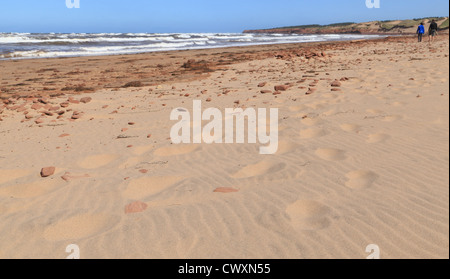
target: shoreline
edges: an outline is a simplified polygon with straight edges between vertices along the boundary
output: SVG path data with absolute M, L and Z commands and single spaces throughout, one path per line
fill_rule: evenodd
M 143 86 L 148 86 L 181 80 L 197 79 L 219 68 L 244 61 L 257 60 L 276 56 L 280 53 L 299 56 L 317 52 L 321 52 L 351 45 L 357 45 L 374 44 L 378 42 L 395 40 L 402 41 L 410 40 L 413 36 L 398 36 L 372 39 L 300 43 L 273 44 L 202 49 L 177 50 L 131 54 L 50 58 L 37 58 L 0 60 L 0 100 L 14 96 L 19 97 L 42 96 L 57 96 L 65 93 L 70 94 L 91 93 L 104 88 L 120 88 L 129 83 L 140 81 Z M 189 60 L 206 61 L 203 66 L 194 71 L 183 69 L 182 65 Z M 151 70 L 137 70 L 133 74 L 125 69 L 131 67 Z M 91 80 L 84 80 L 84 74 L 91 74 Z M 106 82 L 114 77 L 121 82 Z M 110 73 L 119 73 L 122 72 L 129 74 L 119 76 Z M 121 66 L 116 68 L 113 64 Z M 47 79 L 52 79 L 51 83 Z
M 342 42 L 363 41 L 367 41 L 382 40 L 391 37 L 410 37 L 415 34 L 373 34 L 367 33 L 369 34 L 354 34 L 357 35 L 370 35 L 385 36 L 382 38 L 377 38 L 369 39 L 371 38 L 358 39 L 336 40 L 325 41 L 315 42 L 304 42 L 294 43 L 290 42 L 286 43 L 263 43 L 251 45 L 233 46 L 223 46 L 203 48 L 202 47 L 194 48 L 181 49 L 163 50 L 142 52 L 132 53 L 116 54 L 94 55 L 69 56 L 53 57 L 12 57 L 4 58 L 0 59 L 0 62 L 4 61 L 21 60 L 30 60 L 53 59 L 80 58 L 90 58 L 110 56 L 114 57 L 118 56 L 133 55 L 142 55 L 156 53 L 167 53 L 181 51 L 202 51 L 222 49 L 248 48 L 255 47 L 261 47 L 285 45 L 302 45 L 315 44 L 338 43 Z M 317 34 L 320 35 L 351 35 L 353 34 L 340 33 L 338 34 Z M 307 35 L 316 35 L 314 34 L 304 34 Z

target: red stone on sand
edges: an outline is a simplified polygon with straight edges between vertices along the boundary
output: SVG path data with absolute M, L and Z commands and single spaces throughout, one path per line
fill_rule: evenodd
M 336 80 L 332 82 L 331 85 L 333 87 L 341 87 L 342 83 L 337 80 Z
M 142 212 L 146 210 L 148 206 L 147 204 L 139 201 L 136 201 L 129 204 L 125 207 L 125 214 L 129 214 L 138 213 Z
M 263 87 L 267 85 L 267 83 L 265 82 L 261 82 L 263 83 L 258 84 L 258 87 Z
M 215 188 L 214 192 L 219 193 L 231 193 L 238 192 L 239 190 L 234 188 L 228 187 L 221 187 L 216 189 Z
M 41 177 L 48 177 L 54 174 L 55 172 L 55 167 L 46 167 L 41 169 Z
M 285 91 L 290 87 L 287 85 L 279 85 L 274 87 L 275 91 Z
M 83 103 L 88 103 L 93 99 L 90 97 L 84 97 L 80 99 L 80 102 Z

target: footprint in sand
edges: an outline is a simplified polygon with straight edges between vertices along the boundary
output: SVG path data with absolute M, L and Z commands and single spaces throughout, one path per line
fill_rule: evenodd
M 167 176 L 165 177 L 144 177 L 132 180 L 130 182 L 127 187 L 127 188 L 124 192 L 124 196 L 130 199 L 139 200 L 159 193 L 179 182 L 184 179 L 183 177 L 171 176 Z
M 0 197 L 28 198 L 31 198 L 43 195 L 57 189 L 59 185 L 64 185 L 60 182 L 63 180 L 41 180 L 30 183 L 24 184 L 19 184 L 0 188 Z
M 385 113 L 381 110 L 377 109 L 367 109 L 366 112 L 368 113 L 377 115 Z
M 298 106 L 291 106 L 287 109 L 289 109 L 289 111 L 293 112 L 297 112 L 304 111 L 306 108 L 306 106 L 302 105 Z
M 382 133 L 376 133 L 378 134 L 373 134 L 369 135 L 366 141 L 368 143 L 378 143 L 383 142 L 389 139 L 390 137 L 389 135 Z
M 109 154 L 103 154 L 99 155 L 89 156 L 81 160 L 78 164 L 81 168 L 88 169 L 95 169 L 107 165 L 113 161 L 118 157 L 117 155 Z
M 232 175 L 231 176 L 231 177 L 240 179 L 245 178 L 255 177 L 268 174 L 272 174 L 278 172 L 282 170 L 286 167 L 286 163 L 277 163 L 272 161 L 266 160 L 256 164 L 250 165 L 244 167 L 236 173 Z
M 143 161 L 141 157 L 133 157 L 129 158 L 121 164 L 118 168 L 121 169 L 126 169 L 131 168 L 135 166 Z
M 199 145 L 189 144 L 191 145 L 179 144 L 181 145 L 176 145 L 168 147 L 164 147 L 157 149 L 154 153 L 154 155 L 162 157 L 171 156 L 182 155 L 191 153 L 199 149 Z
M 315 153 L 317 156 L 324 160 L 331 161 L 338 161 L 345 160 L 346 158 L 345 151 L 337 149 L 331 148 L 325 148 L 321 149 L 317 149 Z
M 6 206 L 0 205 L 0 215 L 5 214 L 8 210 L 8 208 Z
M 321 103 L 323 102 L 318 102 L 320 103 L 314 103 L 308 104 L 306 105 L 309 109 L 310 108 L 314 110 L 317 110 L 326 108 L 326 105 L 324 104 Z
M 283 155 L 289 153 L 291 153 L 298 149 L 301 146 L 293 142 L 285 141 L 279 141 L 278 144 L 278 149 L 276 153 L 274 154 L 279 155 Z
M 340 125 L 340 128 L 344 131 L 348 132 L 352 132 L 356 133 L 360 132 L 361 128 L 359 125 L 351 124 L 345 123 L 347 124 L 344 124 Z
M 147 152 L 154 148 L 154 145 L 147 145 L 145 146 L 139 146 L 134 148 L 132 152 L 135 155 L 142 155 Z
M 20 178 L 28 175 L 31 174 L 31 171 L 27 170 L 18 169 L 15 169 L 11 170 L 0 170 L 0 184 L 1 184 Z
M 291 224 L 296 230 L 318 230 L 323 229 L 328 227 L 331 223 L 328 216 L 331 212 L 330 208 L 316 201 L 308 200 L 299 200 L 292 204 L 287 207 L 286 212 L 290 218 Z
M 322 137 L 328 134 L 324 129 L 314 128 L 310 128 L 312 129 L 305 129 L 300 131 L 300 138 L 303 139 L 310 139 L 315 138 Z
M 104 214 L 81 214 L 61 221 L 57 221 L 56 223 L 49 226 L 45 229 L 43 235 L 46 240 L 51 241 L 55 241 L 72 240 L 79 239 L 91 236 L 97 233 L 102 233 L 111 228 L 118 222 L 119 217 L 112 216 Z
M 388 122 L 392 122 L 397 121 L 403 119 L 403 117 L 399 115 L 393 115 L 389 116 L 385 116 L 383 119 L 383 121 Z
M 392 105 L 396 107 L 401 107 L 406 105 L 406 103 L 402 102 L 393 102 Z
M 300 122 L 303 124 L 307 126 L 314 126 L 319 125 L 323 123 L 323 120 L 319 118 L 309 118 L 309 117 L 304 119 Z
M 333 116 L 341 112 L 342 111 L 338 111 L 337 109 L 331 109 L 323 113 L 323 115 L 329 117 L 329 116 Z
M 345 184 L 348 187 L 354 189 L 361 189 L 370 187 L 373 183 L 377 180 L 378 176 L 377 174 L 371 171 L 365 170 L 359 170 L 348 173 L 346 176 L 348 180 Z

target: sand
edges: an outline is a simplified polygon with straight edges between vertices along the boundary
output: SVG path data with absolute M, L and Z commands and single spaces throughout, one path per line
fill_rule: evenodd
M 414 38 L 395 38 L 374 41 L 299 45 L 266 46 L 104 57 L 0 61 L 0 88 L 6 104 L 0 107 L 0 258 L 65 258 L 68 244 L 79 245 L 81 258 L 279 258 L 283 259 L 344 258 L 365 259 L 367 245 L 375 244 L 380 247 L 382 258 L 449 258 L 449 35 L 443 35 L 433 45 L 417 44 Z M 170 144 L 170 129 L 176 122 L 169 119 L 172 109 L 182 107 L 191 110 L 193 100 L 202 100 L 202 108 L 279 108 L 279 148 L 275 155 L 259 155 L 259 144 Z M 40 176 L 41 168 L 55 166 L 55 174 L 45 178 Z M 86 88 L 61 92 L 61 88 L 82 85 Z M 286 91 L 275 92 L 274 86 L 289 84 Z M 132 81 L 142 81 L 138 87 L 121 87 Z M 181 67 L 190 59 L 197 59 L 193 67 Z M 337 87 L 330 86 L 336 79 L 342 84 Z M 79 101 L 85 96 L 93 99 L 84 103 Z M 207 66 L 197 62 L 204 59 Z

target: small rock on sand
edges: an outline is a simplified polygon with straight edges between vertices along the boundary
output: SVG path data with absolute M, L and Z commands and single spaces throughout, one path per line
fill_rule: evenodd
M 55 167 L 45 167 L 41 169 L 41 177 L 48 177 L 54 174 L 56 169 Z
M 275 91 L 285 91 L 290 87 L 287 85 L 279 85 L 274 87 Z
M 261 82 L 263 83 L 259 83 L 258 86 L 259 87 L 263 87 L 267 85 L 267 83 L 265 82 Z
M 214 192 L 219 193 L 231 193 L 238 192 L 239 190 L 234 188 L 228 187 L 221 187 L 216 189 L 215 188 Z
M 82 103 L 86 103 L 85 104 L 90 102 L 92 99 L 91 97 L 84 97 L 80 99 L 81 104 Z
M 341 85 L 342 85 L 340 81 L 336 80 L 332 82 L 331 85 L 333 87 L 341 87 Z
M 129 204 L 125 207 L 125 214 L 129 214 L 138 213 L 142 212 L 146 210 L 148 206 L 147 204 L 139 201 L 136 201 Z

